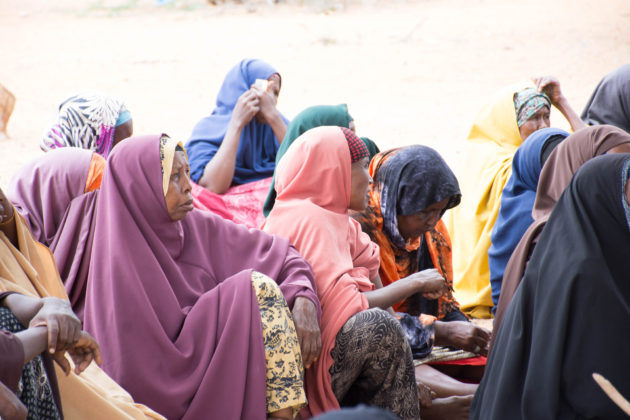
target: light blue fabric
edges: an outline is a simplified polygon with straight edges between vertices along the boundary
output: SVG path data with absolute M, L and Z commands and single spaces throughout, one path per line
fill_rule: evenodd
M 244 59 L 229 71 L 217 96 L 216 107 L 210 116 L 204 118 L 197 123 L 186 145 L 191 171 L 191 179 L 197 183 L 200 179 L 208 162 L 213 158 L 220 146 L 226 133 L 235 106 L 239 97 L 249 89 L 256 79 L 267 79 L 272 75 L 278 73 L 275 69 L 265 62 L 257 59 Z M 275 168 L 275 159 L 279 144 L 269 124 L 260 124 L 254 119 L 243 128 L 237 153 L 233 184 L 237 185 L 255 181 L 272 176 Z M 288 120 L 283 116 L 284 123 L 288 124 Z
M 115 123 L 115 127 L 117 127 L 123 124 L 131 119 L 131 115 L 129 111 L 125 108 L 122 109 Z
M 566 137 L 570 134 L 563 130 L 554 128 L 546 128 L 537 131 L 530 135 L 518 149 L 513 159 L 512 168 L 512 173 L 502 192 L 500 210 L 491 235 L 491 245 L 488 251 L 492 297 L 495 309 L 497 305 L 501 290 L 503 275 L 510 257 L 525 232 L 533 221 L 531 214 L 535 199 L 538 181 L 542 167 L 541 162 L 541 154 L 546 142 L 558 134 Z

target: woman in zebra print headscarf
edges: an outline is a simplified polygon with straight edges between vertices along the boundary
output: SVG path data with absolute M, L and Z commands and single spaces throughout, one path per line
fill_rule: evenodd
M 117 143 L 133 134 L 133 123 L 129 112 L 122 101 L 111 96 L 96 92 L 85 92 L 74 95 L 63 101 L 59 107 L 58 114 L 54 122 L 46 131 L 40 145 L 43 151 L 64 147 L 77 147 L 92 150 L 106 158 Z

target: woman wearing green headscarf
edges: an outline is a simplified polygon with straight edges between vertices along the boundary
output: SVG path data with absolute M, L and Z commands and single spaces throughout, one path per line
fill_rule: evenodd
M 293 119 L 287 128 L 286 134 L 282 142 L 276 155 L 276 167 L 282 157 L 287 151 L 291 144 L 303 133 L 313 128 L 321 126 L 336 126 L 348 128 L 355 132 L 354 120 L 348 112 L 346 103 L 334 106 L 326 105 L 313 106 L 304 110 Z M 263 213 L 266 218 L 274 206 L 276 197 L 275 184 L 275 171 L 274 173 L 269 192 L 263 207 Z

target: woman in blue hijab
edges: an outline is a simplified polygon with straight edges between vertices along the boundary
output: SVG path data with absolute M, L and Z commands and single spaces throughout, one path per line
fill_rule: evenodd
M 493 308 L 496 308 L 500 295 L 503 275 L 509 259 L 524 233 L 533 221 L 531 214 L 535 199 L 538 182 L 543 165 L 549 155 L 557 145 L 569 135 L 566 131 L 554 128 L 545 128 L 535 132 L 529 136 L 517 150 L 512 163 L 512 173 L 502 192 L 500 210 L 491 235 L 491 245 L 488 251 Z
M 191 170 L 191 180 L 217 194 L 224 194 L 230 186 L 244 184 L 272 176 L 275 168 L 275 158 L 280 143 L 285 135 L 288 121 L 276 108 L 277 101 L 281 86 L 281 78 L 278 72 L 266 62 L 256 59 L 244 59 L 228 72 L 216 100 L 216 107 L 210 116 L 204 118 L 197 123 L 186 146 Z M 262 78 L 263 84 L 256 81 Z

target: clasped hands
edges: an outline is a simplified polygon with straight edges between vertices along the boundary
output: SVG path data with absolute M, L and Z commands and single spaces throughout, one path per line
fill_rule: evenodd
M 100 366 L 102 361 L 99 345 L 91 335 L 82 330 L 81 322 L 74 313 L 68 301 L 52 297 L 42 299 L 42 306 L 29 323 L 29 328 L 45 326 L 47 330 L 47 348 L 53 359 L 62 369 L 67 376 L 72 369 L 64 354 L 69 354 L 75 365 L 74 373 L 81 374 L 93 360 Z

